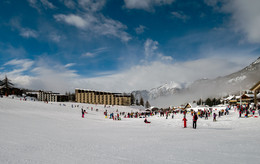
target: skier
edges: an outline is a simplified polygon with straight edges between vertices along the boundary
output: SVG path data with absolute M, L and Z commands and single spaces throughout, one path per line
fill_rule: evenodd
M 208 112 L 205 112 L 205 119 L 208 119 Z
M 213 120 L 215 123 L 216 119 L 216 113 L 213 113 Z
M 187 120 L 185 116 L 185 114 L 183 119 L 184 123 L 184 128 L 188 127 L 186 126 Z
M 147 121 L 146 117 L 144 121 L 146 123 L 152 123 L 148 121 Z
M 196 126 L 198 117 L 196 112 L 195 111 L 193 118 L 193 128 L 196 129 Z
M 85 112 L 84 112 L 83 108 L 81 109 L 82 113 L 82 118 L 84 118 L 84 116 Z

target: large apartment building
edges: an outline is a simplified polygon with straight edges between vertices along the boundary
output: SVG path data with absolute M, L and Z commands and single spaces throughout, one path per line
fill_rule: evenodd
M 68 96 L 64 95 L 60 95 L 59 93 L 54 93 L 49 91 L 49 92 L 42 91 L 38 91 L 37 94 L 37 99 L 40 101 L 56 102 L 63 102 L 68 101 Z
M 82 89 L 75 89 L 76 102 L 81 103 L 98 104 L 111 105 L 115 105 L 130 106 L 131 104 L 131 97 L 129 94 L 115 93 L 99 91 L 95 91 Z

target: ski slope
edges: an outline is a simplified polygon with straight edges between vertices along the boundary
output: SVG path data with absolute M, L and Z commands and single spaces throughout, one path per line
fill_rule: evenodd
M 234 111 L 230 111 L 230 115 L 217 118 L 217 122 L 213 122 L 211 117 L 207 120 L 199 119 L 197 125 L 197 129 L 192 129 L 192 119 L 190 115 L 187 115 L 188 122 L 188 128 L 183 128 L 182 115 L 180 114 L 175 115 L 174 119 L 156 116 L 147 118 L 152 124 L 145 124 L 143 118 L 124 118 L 120 121 L 115 121 L 104 117 L 103 111 L 108 109 L 108 112 L 123 111 L 137 111 L 138 109 L 127 107 L 112 106 L 109 108 L 104 108 L 104 106 L 72 103 L 48 103 L 33 101 L 23 101 L 19 99 L 5 98 L 0 98 L 0 164 L 59 164 L 86 163 L 93 164 L 97 163 L 126 164 L 134 163 L 149 164 L 175 163 L 202 164 L 219 164 L 232 163 L 230 164 L 245 163 L 258 164 L 260 160 L 259 151 L 260 144 L 259 140 L 260 134 L 260 118 L 238 118 L 238 113 Z M 85 118 L 81 118 L 81 110 L 82 106 L 88 113 Z M 97 113 L 94 109 L 99 109 Z

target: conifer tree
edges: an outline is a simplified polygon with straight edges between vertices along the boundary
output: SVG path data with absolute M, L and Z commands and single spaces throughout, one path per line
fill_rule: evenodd
M 199 99 L 199 101 L 197 101 L 197 105 L 201 105 L 202 103 L 202 99 Z
M 142 97 L 141 97 L 140 101 L 140 105 L 144 106 L 144 101 Z
M 131 92 L 131 104 L 132 106 L 135 102 L 135 98 L 133 94 Z
M 146 108 L 150 108 L 150 104 L 148 100 L 147 99 L 145 106 Z
M 3 79 L 0 85 L 0 88 L 10 89 L 14 87 L 14 84 L 12 83 L 11 82 L 7 77 L 6 75 L 4 81 Z
M 217 101 L 216 98 L 213 98 L 212 103 L 213 105 L 217 105 Z
M 14 84 L 12 83 L 11 82 L 7 77 L 7 76 L 4 77 L 6 78 L 2 80 L 0 84 L 0 90 L 2 94 L 3 92 L 6 96 L 11 93 L 11 89 L 14 88 Z
M 205 104 L 211 107 L 213 105 L 213 101 L 209 98 L 207 100 L 206 98 Z
M 139 101 L 137 99 L 136 101 L 136 105 L 139 105 Z

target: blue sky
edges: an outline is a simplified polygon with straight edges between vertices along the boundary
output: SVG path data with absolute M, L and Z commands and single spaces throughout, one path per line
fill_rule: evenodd
M 7 74 L 18 86 L 35 89 L 42 89 L 63 92 L 67 90 L 72 91 L 76 88 L 81 88 L 127 92 L 138 89 L 150 89 L 171 81 L 175 82 L 181 86 L 186 85 L 200 78 L 214 78 L 218 76 L 223 76 L 243 68 L 259 57 L 260 49 L 260 1 L 256 0 L 155 0 L 61 0 L 1 0 L 0 5 L 0 78 Z

